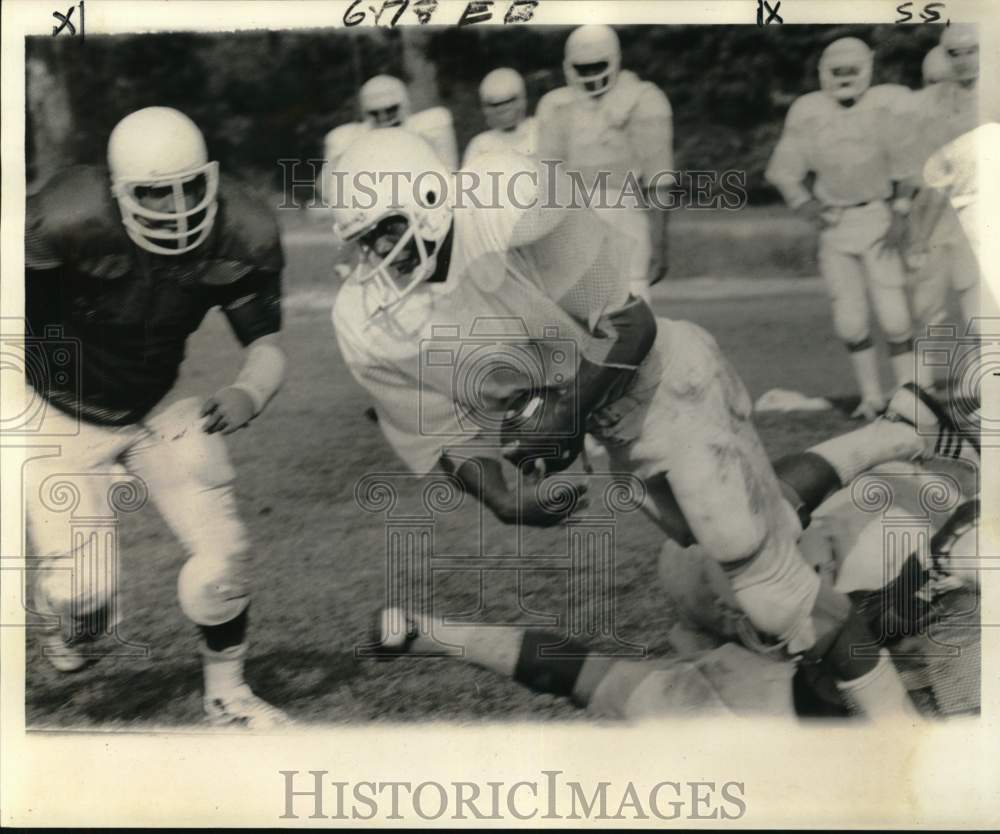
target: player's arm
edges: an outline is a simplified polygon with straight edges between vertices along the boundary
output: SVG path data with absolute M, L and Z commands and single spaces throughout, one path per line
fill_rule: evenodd
M 790 108 L 779 140 L 765 170 L 765 179 L 778 189 L 787 205 L 806 219 L 815 224 L 819 223 L 823 207 L 804 184 L 811 169 L 808 151 L 810 143 L 810 125 L 807 117 L 805 100 L 799 98 Z
M 212 433 L 219 431 L 229 434 L 245 426 L 262 412 L 280 388 L 285 376 L 286 360 L 279 336 L 281 325 L 281 272 L 258 270 L 240 280 L 222 309 L 235 334 L 246 350 L 246 357 L 236 381 L 218 391 L 205 402 L 202 411 L 205 432 Z
M 498 459 L 487 457 L 462 458 L 458 452 L 453 454 L 446 451 L 440 459 L 440 468 L 458 479 L 464 490 L 482 503 L 501 521 L 507 524 L 523 524 L 528 526 L 549 527 L 562 523 L 572 512 L 586 507 L 585 495 L 587 488 L 585 484 L 560 484 L 557 495 L 548 495 L 545 489 L 540 487 L 541 481 L 531 478 L 522 479 L 520 489 L 510 487 L 504 474 L 502 464 Z
M 597 324 L 597 329 L 606 335 L 611 343 L 608 351 L 600 363 L 581 357 L 573 383 L 567 391 L 549 389 L 544 396 L 529 401 L 525 407 L 512 414 L 508 424 L 512 426 L 523 423 L 525 409 L 543 409 L 540 417 L 531 421 L 532 429 L 529 436 L 518 436 L 516 429 L 504 432 L 504 454 L 507 459 L 519 466 L 529 459 L 540 460 L 547 472 L 560 471 L 572 464 L 582 449 L 587 417 L 601 405 L 620 395 L 654 345 L 657 333 L 656 319 L 649 305 L 641 298 L 630 296 L 623 306 L 604 315 Z M 539 456 L 537 449 L 551 446 L 557 454 Z
M 650 84 L 639 100 L 633 114 L 628 123 L 629 145 L 636 150 L 639 156 L 644 188 L 649 196 L 649 192 L 655 190 L 659 198 L 651 204 L 667 204 L 666 194 L 675 184 L 674 175 L 672 110 L 665 93 Z

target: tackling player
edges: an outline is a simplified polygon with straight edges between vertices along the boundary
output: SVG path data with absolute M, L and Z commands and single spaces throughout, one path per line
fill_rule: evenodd
M 588 208 L 568 208 L 557 198 L 569 188 L 562 178 L 532 181 L 520 156 L 482 155 L 452 180 L 428 148 L 401 131 L 386 132 L 342 157 L 336 229 L 343 240 L 359 242 L 364 256 L 355 275 L 342 286 L 333 313 L 338 343 L 350 371 L 376 400 L 382 432 L 410 469 L 423 475 L 439 468 L 451 474 L 502 521 L 544 526 L 559 523 L 582 497 L 582 488 L 556 507 L 547 497 L 545 479 L 535 486 L 507 485 L 502 459 L 549 473 L 572 464 L 587 432 L 607 448 L 613 471 L 629 471 L 643 479 L 667 534 L 685 543 L 695 539 L 725 567 L 736 595 L 756 629 L 792 653 L 811 652 L 828 662 L 845 687 L 866 680 L 854 697 L 873 700 L 872 714 L 908 708 L 892 675 L 881 675 L 882 687 L 869 687 L 867 675 L 879 661 L 851 657 L 850 646 L 865 637 L 865 626 L 843 602 L 824 593 L 796 549 L 801 523 L 796 509 L 842 485 L 876 462 L 926 454 L 928 441 L 903 422 L 878 421 L 850 438 L 828 441 L 781 464 L 782 488 L 752 424 L 750 397 L 708 333 L 691 323 L 654 319 L 646 303 L 630 295 L 624 279 L 631 243 Z M 919 389 L 903 389 L 895 411 L 899 414 L 937 408 Z M 400 182 L 386 172 L 410 172 Z
M 27 467 L 27 509 L 30 532 L 40 563 L 34 597 L 37 609 L 58 619 L 44 634 L 45 655 L 60 672 L 79 670 L 100 653 L 84 644 L 83 620 L 117 621 L 113 588 L 98 578 L 91 588 L 85 578 L 106 576 L 105 554 L 96 541 L 72 542 L 70 518 L 43 498 L 45 479 L 58 474 L 71 481 L 80 499 L 74 514 L 99 517 L 107 503 L 107 482 L 95 476 L 127 472 L 144 482 L 157 509 L 188 552 L 176 582 L 181 609 L 199 627 L 204 671 L 204 709 L 211 723 L 264 727 L 285 722 L 282 713 L 253 694 L 243 677 L 250 598 L 249 569 L 254 550 L 236 510 L 233 472 L 222 436 L 244 427 L 263 411 L 282 383 L 286 358 L 280 345 L 282 253 L 274 216 L 210 160 L 201 131 L 187 116 L 169 107 L 148 107 L 123 118 L 109 135 L 107 167 L 77 166 L 59 174 L 28 200 L 26 218 L 26 309 L 30 332 L 39 335 L 54 327 L 81 345 L 77 371 L 33 382 L 48 404 L 40 434 L 59 436 L 60 455 L 33 459 Z M 191 398 L 169 402 L 188 340 L 210 309 L 220 307 L 247 354 L 238 377 L 203 401 Z
M 669 637 L 677 656 L 649 661 L 619 659 L 548 629 L 444 622 L 443 618 L 391 608 L 380 610 L 373 635 L 380 654 L 387 659 L 404 655 L 449 656 L 490 669 L 536 691 L 562 696 L 599 717 L 641 719 L 733 714 L 742 716 L 847 715 L 857 708 L 818 667 L 788 662 L 759 644 L 731 592 L 723 570 L 697 546 L 682 549 L 668 539 L 661 555 L 661 580 L 681 618 Z M 977 499 L 961 502 L 951 516 L 937 522 L 926 556 L 918 550 L 902 560 L 884 548 L 884 523 L 858 508 L 844 490 L 824 502 L 816 511 L 814 523 L 804 531 L 799 545 L 808 560 L 862 606 L 872 634 L 880 637 L 867 647 L 886 658 L 886 665 L 873 670 L 872 676 L 891 674 L 890 647 L 905 637 L 927 633 L 945 592 L 978 584 L 974 574 L 961 580 L 949 569 L 965 559 L 975 559 L 975 532 L 979 509 Z M 921 711 L 933 715 L 978 712 L 979 663 L 935 649 L 920 657 L 923 672 L 914 688 L 922 688 L 929 678 L 933 701 L 922 699 Z M 908 467 L 909 477 L 896 481 L 896 510 L 921 518 L 927 511 L 921 489 L 940 490 L 943 482 L 919 467 Z M 905 646 L 900 662 L 912 661 L 915 647 Z M 960 489 L 948 499 L 962 501 Z M 898 463 L 889 468 L 897 476 L 901 471 Z M 936 602 L 928 595 L 936 587 Z M 959 637 L 951 630 L 949 643 Z
M 509 68 L 500 68 L 492 71 L 483 78 L 479 88 L 479 96 L 484 117 L 489 129 L 473 137 L 466 149 L 463 161 L 466 165 L 475 155 L 482 153 L 512 151 L 528 156 L 535 156 L 537 143 L 537 123 L 535 117 L 527 117 L 527 95 L 524 79 L 517 71 Z
M 781 138 L 766 168 L 766 178 L 779 189 L 789 206 L 820 229 L 818 263 L 831 299 L 835 331 L 849 351 L 862 400 L 854 416 L 869 419 L 884 411 L 885 401 L 869 325 L 869 298 L 887 340 L 897 385 L 914 379 L 915 369 L 910 316 L 905 291 L 905 274 L 900 252 L 913 188 L 901 184 L 909 172 L 901 148 L 911 92 L 901 85 L 871 85 L 873 55 L 867 44 L 855 38 L 842 38 L 827 46 L 819 61 L 820 90 L 799 97 L 789 109 Z M 810 172 L 816 177 L 812 193 L 804 184 Z
M 673 166 L 672 111 L 668 99 L 658 87 L 621 68 L 621 47 L 615 30 L 605 25 L 586 25 L 573 31 L 565 44 L 564 72 L 567 85 L 543 96 L 537 108 L 539 157 L 543 160 L 559 160 L 580 178 L 581 194 L 592 194 L 591 203 L 598 208 L 604 220 L 629 239 L 633 252 L 627 277 L 632 294 L 649 300 L 649 286 L 660 280 L 667 270 L 667 211 L 659 206 L 669 206 L 667 192 L 674 185 Z

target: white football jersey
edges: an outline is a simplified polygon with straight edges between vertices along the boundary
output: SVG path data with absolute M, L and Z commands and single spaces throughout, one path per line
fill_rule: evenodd
M 944 81 L 927 87 L 912 94 L 910 105 L 910 121 L 912 128 L 906 135 L 912 141 L 908 149 L 913 153 L 911 175 L 917 183 L 922 180 L 923 167 L 932 155 L 949 143 L 978 126 L 979 122 L 979 96 L 976 88 L 966 89 L 956 82 Z
M 535 155 L 537 148 L 537 120 L 533 117 L 528 117 L 518 124 L 513 130 L 507 131 L 496 129 L 487 130 L 475 136 L 469 143 L 465 151 L 464 164 L 468 165 L 473 158 L 484 153 L 504 153 L 512 151 L 530 157 Z
M 454 212 L 450 249 L 439 254 L 438 275 L 389 308 L 377 312 L 383 299 L 371 282 L 359 282 L 357 273 L 343 285 L 335 303 L 333 320 L 340 349 L 353 375 L 373 396 L 383 432 L 395 451 L 414 472 L 426 473 L 435 467 L 444 449 L 477 449 L 476 454 L 499 456 L 498 434 L 507 403 L 514 393 L 567 384 L 574 376 L 580 354 L 600 363 L 613 342 L 594 329 L 602 314 L 625 304 L 629 290 L 623 278 L 629 249 L 593 211 L 549 205 L 538 184 L 541 174 L 520 155 L 482 154 L 458 175 L 465 185 Z
M 559 88 L 545 95 L 539 103 L 536 113 L 539 125 L 538 152 L 541 159 L 562 159 L 568 168 L 594 177 L 601 171 L 611 172 L 607 184 L 610 192 L 617 194 L 630 172 L 636 179 L 644 178 L 648 181 L 655 173 L 673 170 L 672 111 L 666 95 L 653 83 L 640 80 L 634 73 L 622 70 L 613 88 L 602 96 L 593 97 L 574 87 Z
M 767 166 L 766 178 L 779 189 L 788 204 L 795 207 L 809 200 L 810 194 L 804 183 L 808 173 L 815 173 L 814 195 L 825 205 L 845 207 L 891 197 L 891 181 L 902 179 L 909 173 L 903 139 L 913 130 L 910 101 L 913 92 L 901 85 L 880 85 L 868 89 L 852 107 L 844 107 L 824 91 L 808 93 L 795 100 L 788 112 L 781 137 Z
M 439 157 L 449 170 L 454 170 L 458 167 L 457 146 L 453 124 L 450 112 L 445 107 L 432 107 L 414 114 L 407 118 L 402 127 L 422 137 L 432 146 Z M 370 131 L 379 129 L 366 122 L 353 122 L 336 127 L 327 133 L 324 139 L 324 158 L 329 167 L 335 167 L 337 161 L 347 148 L 365 137 Z

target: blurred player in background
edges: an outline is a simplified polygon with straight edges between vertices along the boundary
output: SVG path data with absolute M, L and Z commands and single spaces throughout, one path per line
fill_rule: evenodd
M 69 479 L 79 496 L 77 516 L 106 515 L 108 480 L 97 476 L 133 475 L 145 483 L 148 494 L 188 554 L 176 582 L 181 611 L 200 628 L 205 687 L 204 708 L 211 723 L 265 727 L 285 721 L 281 712 L 255 696 L 243 679 L 250 598 L 249 569 L 254 550 L 238 514 L 233 487 L 235 475 L 222 437 L 248 425 L 265 407 L 283 382 L 285 358 L 279 342 L 283 258 L 274 215 L 210 162 L 201 131 L 187 116 L 171 108 L 149 107 L 126 116 L 112 131 L 108 145 L 108 169 L 79 165 L 56 176 L 28 200 L 26 226 L 26 311 L 31 332 L 40 335 L 53 326 L 80 344 L 79 366 L 72 373 L 39 382 L 36 393 L 48 402 L 40 435 L 57 435 L 63 451 L 57 456 L 32 460 L 27 467 L 26 498 L 30 533 L 39 561 L 35 608 L 53 619 L 43 635 L 44 654 L 62 673 L 79 670 L 101 653 L 87 641 L 112 629 L 119 616 L 109 557 L 96 541 L 73 543 L 69 512 L 58 512 L 42 497 L 48 477 Z M 214 307 L 220 307 L 247 354 L 236 380 L 202 401 L 192 398 L 169 402 L 189 337 Z M 86 626 L 101 622 L 97 636 Z
M 364 138 L 371 130 L 389 127 L 400 127 L 424 138 L 432 146 L 449 171 L 458 168 L 458 153 L 452 117 L 447 109 L 440 106 L 432 107 L 416 113 L 412 112 L 409 93 L 401 79 L 386 75 L 377 75 L 365 82 L 359 90 L 358 96 L 361 121 L 339 126 L 328 133 L 324 141 L 324 157 L 328 166 L 335 166 L 338 159 L 351 144 Z
M 530 157 L 535 155 L 537 144 L 537 123 L 535 117 L 527 117 L 527 93 L 524 79 L 516 70 L 509 68 L 497 68 L 483 78 L 479 88 L 479 96 L 483 114 L 489 129 L 473 137 L 466 148 L 464 159 L 465 164 L 479 153 L 513 151 Z
M 621 68 L 621 50 L 617 33 L 606 25 L 586 25 L 573 31 L 565 44 L 564 71 L 567 85 L 544 95 L 537 108 L 540 160 L 560 160 L 567 170 L 579 175 L 583 194 L 595 194 L 589 200 L 599 210 L 603 219 L 628 238 L 633 254 L 627 277 L 632 294 L 649 300 L 649 286 L 661 279 L 667 270 L 666 237 L 667 210 L 656 206 L 669 206 L 668 190 L 674 185 L 673 160 L 672 111 L 668 99 L 658 87 Z
M 870 419 L 883 411 L 886 402 L 879 376 L 877 356 L 870 332 L 869 299 L 888 343 L 897 385 L 915 378 L 911 323 L 905 288 L 905 276 L 901 252 L 913 188 L 900 184 L 907 174 L 906 161 L 900 150 L 907 125 L 910 90 L 898 85 L 871 86 L 873 55 L 867 44 L 855 38 L 842 38 L 827 46 L 819 61 L 820 90 L 797 98 L 788 112 L 781 137 L 767 166 L 766 178 L 779 189 L 789 206 L 820 229 L 818 261 L 832 304 L 835 330 L 849 351 L 861 398 L 855 417 Z M 816 175 L 812 192 L 805 186 L 808 174 Z
M 665 533 L 686 544 L 696 539 L 725 569 L 739 603 L 755 626 L 780 651 L 809 654 L 827 663 L 858 710 L 873 716 L 909 711 L 906 694 L 882 657 L 853 659 L 850 646 L 866 638 L 866 627 L 845 599 L 824 589 L 798 553 L 799 507 L 843 485 L 875 462 L 924 455 L 935 439 L 918 436 L 906 422 L 878 421 L 847 441 L 834 439 L 781 463 L 782 487 L 753 427 L 749 395 L 709 334 L 693 324 L 654 318 L 647 304 L 630 293 L 626 279 L 633 242 L 589 208 L 567 207 L 563 198 L 571 187 L 566 174 L 530 181 L 521 156 L 479 155 L 461 175 L 481 185 L 474 197 L 457 190 L 431 150 L 400 131 L 386 131 L 342 157 L 342 183 L 380 181 L 379 171 L 409 171 L 414 189 L 394 189 L 386 177 L 374 206 L 367 192 L 340 195 L 337 228 L 342 240 L 359 242 L 366 257 L 338 295 L 333 316 L 339 347 L 351 372 L 377 402 L 381 429 L 396 452 L 415 473 L 444 470 L 505 523 L 547 526 L 560 523 L 583 498 L 584 487 L 571 487 L 558 503 L 546 500 L 545 475 L 573 464 L 587 432 L 607 448 L 613 472 L 632 472 L 644 481 Z M 896 414 L 937 407 L 919 391 L 902 389 Z M 506 458 L 529 477 L 528 485 L 509 485 L 503 471 Z
M 959 330 L 964 333 L 968 322 L 979 313 L 979 270 L 974 253 L 946 194 L 928 186 L 923 177 L 924 167 L 931 156 L 950 142 L 975 128 L 979 121 L 977 89 L 978 61 L 968 62 L 967 53 L 970 49 L 978 59 L 978 44 L 974 30 L 967 31 L 957 25 L 945 28 L 941 43 L 930 51 L 924 61 L 924 88 L 913 95 L 911 120 L 913 149 L 911 177 L 920 188 L 914 200 L 910 221 L 907 262 L 913 273 L 915 318 L 924 326 L 944 324 L 947 318 L 948 292 L 952 287 L 959 296 L 964 322 Z

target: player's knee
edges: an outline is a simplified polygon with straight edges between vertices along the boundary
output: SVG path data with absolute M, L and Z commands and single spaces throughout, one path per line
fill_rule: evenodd
M 849 350 L 854 350 L 854 346 L 870 341 L 867 311 L 857 309 L 855 305 L 843 302 L 834 302 L 833 318 L 834 328 L 837 335 L 847 346 Z
M 182 611 L 190 620 L 199 625 L 210 626 L 222 624 L 236 618 L 249 604 L 249 584 L 240 558 L 212 559 L 202 556 L 196 556 L 185 563 L 178 576 L 178 598 Z
M 736 598 L 756 630 L 765 635 L 788 643 L 790 650 L 799 651 L 810 648 L 816 641 L 816 632 L 811 617 L 820 584 L 819 576 L 803 560 L 794 542 L 783 538 L 779 541 L 772 537 L 754 558 L 730 571 L 730 577 Z

